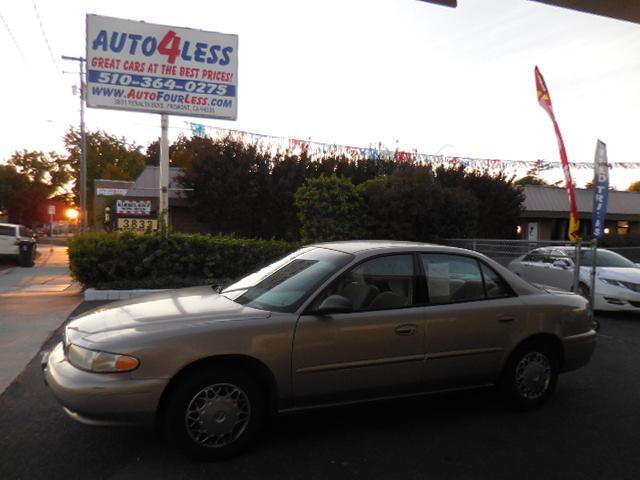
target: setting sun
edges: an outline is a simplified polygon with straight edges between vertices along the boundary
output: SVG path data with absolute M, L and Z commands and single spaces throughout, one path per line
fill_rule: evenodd
M 76 209 L 72 208 L 68 208 L 65 212 L 65 216 L 70 220 L 75 220 L 78 218 L 79 214 L 79 213 Z

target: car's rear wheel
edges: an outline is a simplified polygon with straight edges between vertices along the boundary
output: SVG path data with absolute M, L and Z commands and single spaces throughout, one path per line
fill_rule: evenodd
M 229 368 L 200 368 L 181 380 L 168 399 L 165 412 L 165 431 L 169 439 L 188 455 L 196 459 L 211 460 L 227 458 L 237 454 L 248 447 L 258 434 L 264 422 L 266 411 L 265 395 L 257 382 L 243 371 Z
M 546 342 L 537 341 L 525 344 L 514 351 L 507 363 L 501 381 L 501 388 L 510 402 L 517 407 L 523 409 L 531 409 L 539 406 L 546 402 L 553 393 L 557 382 L 558 372 L 558 357 L 554 349 Z

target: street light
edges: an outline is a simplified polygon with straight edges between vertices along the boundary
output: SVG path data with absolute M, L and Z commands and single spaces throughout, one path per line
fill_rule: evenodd
M 78 219 L 79 215 L 79 211 L 73 208 L 69 208 L 65 211 L 65 215 L 70 221 L 74 221 L 74 222 Z

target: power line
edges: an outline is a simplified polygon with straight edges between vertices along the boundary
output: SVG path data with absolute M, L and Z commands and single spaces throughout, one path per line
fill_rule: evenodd
M 0 17 L 15 46 L 23 60 L 29 69 L 31 69 L 31 66 L 28 61 L 14 35 L 7 22 L 1 12 L 0 13 Z
M 60 69 L 58 64 L 53 53 L 49 40 L 38 10 L 35 0 L 32 0 L 32 2 L 37 19 L 45 42 L 51 59 L 58 74 L 60 74 Z

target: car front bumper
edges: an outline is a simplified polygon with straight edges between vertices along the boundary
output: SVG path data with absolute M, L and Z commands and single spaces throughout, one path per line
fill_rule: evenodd
M 167 383 L 167 379 L 135 379 L 128 373 L 107 374 L 86 372 L 71 365 L 65 357 L 61 342 L 41 361 L 45 382 L 55 397 L 63 406 L 65 411 L 74 419 L 83 423 L 97 425 L 116 425 L 149 424 L 154 422 L 159 400 Z
M 588 363 L 595 349 L 597 334 L 595 330 L 590 331 L 576 335 L 568 336 L 563 339 L 564 351 L 564 359 L 562 372 L 568 372 L 580 368 Z
M 632 292 L 626 292 L 619 289 L 614 290 L 610 289 L 599 291 L 596 288 L 594 306 L 595 310 L 610 311 L 636 311 L 640 313 L 640 293 Z

